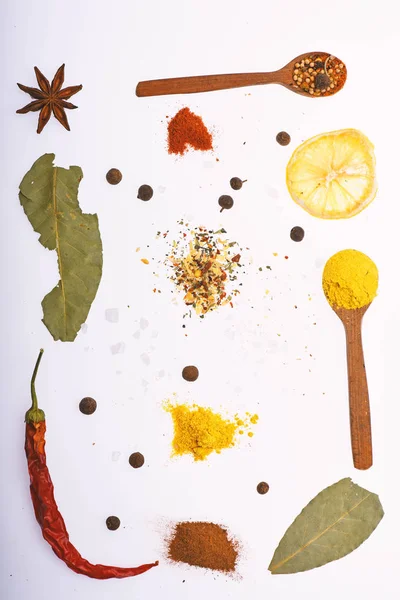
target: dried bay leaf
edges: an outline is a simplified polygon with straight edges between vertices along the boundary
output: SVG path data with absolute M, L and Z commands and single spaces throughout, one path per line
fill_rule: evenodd
M 272 574 L 287 574 L 300 572 L 312 569 L 341 558 L 350 553 L 363 543 L 375 529 L 383 517 L 384 513 L 378 496 L 364 489 L 352 482 L 351 478 L 345 478 L 321 491 L 302 511 L 290 526 L 281 540 L 268 567 Z
M 68 169 L 53 166 L 55 154 L 45 154 L 36 161 L 21 181 L 19 198 L 22 206 L 34 230 L 40 234 L 39 241 L 46 248 L 57 252 L 60 280 L 50 293 L 46 295 L 42 302 L 44 323 L 55 340 L 73 341 L 86 319 L 92 303 L 96 295 L 102 273 L 102 243 L 99 230 L 97 214 L 83 214 L 78 202 L 78 188 L 83 175 L 80 167 L 72 166 Z

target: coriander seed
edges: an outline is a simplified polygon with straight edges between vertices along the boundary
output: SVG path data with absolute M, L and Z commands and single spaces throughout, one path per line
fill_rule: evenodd
M 107 172 L 106 177 L 107 180 L 109 184 L 114 185 L 115 185 L 119 184 L 122 179 L 122 175 L 120 171 L 116 168 L 112 168 Z

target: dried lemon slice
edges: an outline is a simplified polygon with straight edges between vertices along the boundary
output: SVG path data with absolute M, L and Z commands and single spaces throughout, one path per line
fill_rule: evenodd
M 352 217 L 360 212 L 374 199 L 377 189 L 375 170 L 375 158 L 373 145 L 366 136 L 356 129 L 345 129 L 316 136 L 306 141 L 295 150 L 287 166 L 287 186 L 292 199 L 299 205 L 312 215 L 324 219 L 339 219 Z

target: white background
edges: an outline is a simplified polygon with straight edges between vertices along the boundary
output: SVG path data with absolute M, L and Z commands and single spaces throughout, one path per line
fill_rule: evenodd
M 398 590 L 398 450 L 399 392 L 397 383 L 399 322 L 397 314 L 399 183 L 398 62 L 399 36 L 394 1 L 294 2 L 190 0 L 149 1 L 2 0 L 0 20 L 2 53 L 1 245 L 2 399 L 1 470 L 1 598 L 34 600 L 188 598 L 279 599 L 396 598 Z M 18 184 L 33 162 L 45 152 L 55 152 L 57 166 L 81 165 L 84 175 L 78 194 L 83 211 L 98 213 L 104 249 L 103 279 L 83 331 L 73 343 L 55 343 L 41 321 L 41 300 L 58 281 L 55 254 L 43 249 L 18 203 Z M 296 145 L 318 133 L 348 127 L 360 128 L 376 145 L 379 185 L 378 197 L 366 211 L 349 221 L 326 222 L 312 218 L 292 202 L 285 187 L 285 166 Z M 275 548 L 289 524 L 308 501 L 323 488 L 346 476 L 380 496 L 386 515 L 369 540 L 347 558 L 299 575 L 273 576 L 266 570 Z M 380 293 L 365 317 L 364 338 L 371 402 L 375 464 L 367 473 L 353 470 L 349 438 L 344 335 L 341 324 L 324 299 L 320 283 L 323 264 L 335 251 L 351 247 L 371 255 L 380 270 Z M 226 227 L 230 238 L 249 248 L 242 292 L 233 310 L 228 307 L 182 328 L 183 303 L 173 304 L 172 284 L 155 260 L 147 267 L 139 259 L 163 256 L 167 246 L 155 239 L 157 230 L 173 229 L 180 217 L 211 228 Z M 95 581 L 69 571 L 44 541 L 32 511 L 24 450 L 24 414 L 30 404 L 29 381 L 38 350 L 43 345 L 45 352 L 37 382 L 38 396 L 47 417 L 47 455 L 56 495 L 73 543 L 89 561 L 128 566 L 160 559 L 159 567 L 135 579 Z M 140 79 L 228 72 L 275 70 L 300 53 L 317 50 L 332 52 L 347 63 L 349 76 L 343 92 L 329 99 L 307 99 L 276 86 L 151 99 L 136 99 L 135 86 Z M 178 399 L 226 410 L 228 414 L 249 410 L 260 415 L 254 438 L 196 465 L 189 457 L 170 460 L 172 422 L 160 405 L 175 392 Z M 233 578 L 166 562 L 164 538 L 175 520 L 208 520 L 225 524 L 243 545 L 238 577 Z M 66 85 L 84 84 L 83 91 L 71 100 L 80 108 L 69 112 L 70 134 L 53 118 L 39 137 L 36 133 L 37 114 L 17 115 L 14 111 L 31 101 L 15 84 L 35 85 L 34 64 L 49 78 L 66 62 Z M 188 104 L 215 133 L 215 153 L 191 153 L 179 160 L 166 153 L 166 118 Z M 228 181 L 233 175 L 249 179 L 240 192 L 234 192 L 235 208 L 219 214 L 218 195 L 231 192 Z M 78 412 L 78 401 L 87 394 L 97 399 L 98 411 L 89 418 Z M 181 368 L 196 363 L 201 377 L 193 385 L 182 381 Z M 150 203 L 136 200 L 137 187 L 146 182 L 156 190 Z M 129 453 L 137 450 L 146 455 L 145 467 L 134 471 L 128 464 Z M 105 173 L 113 166 L 123 171 L 123 181 L 116 187 L 106 184 Z M 291 242 L 288 231 L 297 224 L 307 232 L 301 245 Z M 103 521 L 111 514 L 119 515 L 122 525 L 117 532 L 108 532 Z M 292 145 L 281 148 L 274 139 L 280 129 L 291 133 Z M 112 324 L 104 318 L 106 309 L 119 308 L 119 323 Z M 270 492 L 262 497 L 254 490 L 260 479 L 270 483 Z M 123 341 L 126 352 L 112 355 L 110 347 Z M 153 295 L 154 284 L 163 291 Z

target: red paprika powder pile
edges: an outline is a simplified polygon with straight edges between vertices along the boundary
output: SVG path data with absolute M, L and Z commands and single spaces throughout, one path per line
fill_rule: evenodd
M 189 146 L 196 150 L 207 151 L 213 149 L 212 136 L 207 129 L 201 117 L 195 114 L 187 107 L 180 110 L 170 121 L 168 125 L 168 152 L 171 154 L 177 154 L 182 155 L 187 151 Z
M 224 527 L 210 522 L 181 522 L 176 524 L 170 540 L 169 539 L 168 557 L 175 562 L 183 562 L 193 566 L 201 567 L 224 572 L 231 572 L 235 571 L 238 554 L 238 545 L 235 540 L 229 539 L 228 533 Z

